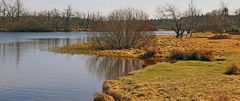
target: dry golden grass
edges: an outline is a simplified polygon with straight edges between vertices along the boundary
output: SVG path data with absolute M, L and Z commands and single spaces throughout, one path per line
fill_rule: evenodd
M 156 47 L 161 53 L 158 55 L 168 56 L 172 50 L 188 51 L 189 50 L 211 50 L 215 52 L 217 54 L 221 54 L 230 53 L 234 51 L 239 51 L 240 42 L 238 40 L 232 39 L 215 40 L 211 40 L 207 38 L 213 36 L 213 34 L 196 34 L 198 35 L 193 38 L 187 38 L 177 39 L 173 37 L 175 36 L 161 36 L 159 37 L 159 41 Z M 201 36 L 203 37 L 200 37 Z
M 123 101 L 163 101 L 167 100 L 176 101 L 191 101 L 189 100 L 198 101 L 240 101 L 240 75 L 234 75 L 230 76 L 225 74 L 226 67 L 233 63 L 240 64 L 240 54 L 233 54 L 226 57 L 226 61 L 205 62 L 195 61 L 180 61 L 176 63 L 172 64 L 165 64 L 159 63 L 148 67 L 142 70 L 139 70 L 131 73 L 131 76 L 124 77 L 117 79 L 119 80 L 105 81 L 103 88 L 105 89 L 106 93 L 114 97 L 115 99 Z
M 176 100 L 181 101 L 187 101 L 191 100 L 196 101 L 240 101 L 240 75 L 235 75 L 231 76 L 224 74 L 227 67 L 233 64 L 240 65 L 240 40 L 239 42 L 240 36 L 233 36 L 233 39 L 212 40 L 208 38 L 214 35 L 210 33 L 198 34 L 194 34 L 194 38 L 188 38 L 176 39 L 175 36 L 158 36 L 158 42 L 153 44 L 151 46 L 140 49 L 112 50 L 95 50 L 90 46 L 93 45 L 84 44 L 68 46 L 57 49 L 56 48 L 57 52 L 79 54 L 85 53 L 90 54 L 105 55 L 123 57 L 138 57 L 143 54 L 147 50 L 152 50 L 157 52 L 157 57 L 168 57 L 171 51 L 174 50 L 188 51 L 191 50 L 209 50 L 214 51 L 215 57 L 216 60 L 224 60 L 226 61 L 215 61 L 211 62 L 195 61 L 180 61 L 176 63 L 172 64 L 160 63 L 150 66 L 142 70 L 132 72 L 130 76 L 119 78 L 118 80 L 106 81 L 103 86 L 107 94 L 112 96 L 115 100 L 128 101 L 163 101 L 167 100 L 174 101 Z
M 197 49 L 204 50 L 213 50 L 215 54 L 223 54 L 230 53 L 236 51 L 240 51 L 239 46 L 240 48 L 240 42 L 237 40 L 233 39 L 213 40 L 207 39 L 210 37 L 214 35 L 215 34 L 207 33 L 195 33 L 193 38 L 186 38 L 176 39 L 175 36 L 171 35 L 162 35 L 157 37 L 157 42 L 152 44 L 151 46 L 140 48 L 142 49 L 134 49 L 114 50 L 95 50 L 93 47 L 94 43 L 85 43 L 67 46 L 61 47 L 53 50 L 56 52 L 62 53 L 79 54 L 93 54 L 105 56 L 123 57 L 136 58 L 142 55 L 147 51 L 154 51 L 157 53 L 157 57 L 167 57 L 169 56 L 171 51 L 176 50 L 184 51 L 195 50 L 199 50 Z
M 160 48 L 159 50 L 164 53 L 162 55 L 167 55 L 171 50 L 178 49 L 186 50 L 193 49 L 209 49 L 213 50 L 217 54 L 219 59 L 223 57 L 226 61 L 203 62 L 195 61 L 181 61 L 174 64 L 158 64 L 150 66 L 145 69 L 133 72 L 131 76 L 123 77 L 118 80 L 106 81 L 103 86 L 106 91 L 106 93 L 114 97 L 115 99 L 125 101 L 161 101 L 170 100 L 187 101 L 191 100 L 196 101 L 240 101 L 240 85 L 239 87 L 240 80 L 240 76 L 229 76 L 224 74 L 227 67 L 232 64 L 240 64 L 240 51 L 239 40 L 233 39 L 215 40 L 211 40 L 207 39 L 212 35 L 208 35 L 208 37 L 201 37 L 189 39 L 184 38 L 182 39 L 175 39 L 168 36 L 162 36 L 156 48 Z

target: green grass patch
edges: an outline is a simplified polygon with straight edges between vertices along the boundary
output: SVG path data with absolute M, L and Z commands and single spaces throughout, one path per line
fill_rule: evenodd
M 176 79 L 180 79 L 193 78 L 198 76 L 202 76 L 215 75 L 213 74 L 220 75 L 218 74 L 223 75 L 221 74 L 225 71 L 225 67 L 228 65 L 220 62 L 212 62 L 194 61 L 180 61 L 174 64 L 167 64 L 159 63 L 155 65 L 150 66 L 145 69 L 137 71 L 130 73 L 133 75 L 131 76 L 120 78 L 123 80 L 131 80 L 140 82 L 144 82 L 150 80 L 154 78 L 168 78 L 173 80 Z

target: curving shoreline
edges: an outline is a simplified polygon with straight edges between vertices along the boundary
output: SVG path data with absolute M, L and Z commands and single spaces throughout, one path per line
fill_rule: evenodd
M 180 50 L 203 49 L 210 49 L 214 51 L 218 58 L 223 58 L 227 61 L 215 61 L 211 62 L 193 61 L 182 61 L 172 64 L 157 63 L 157 64 L 149 66 L 147 68 L 130 73 L 130 76 L 122 77 L 116 80 L 106 81 L 103 85 L 103 92 L 107 94 L 99 94 L 105 96 L 110 96 L 116 100 L 125 101 L 140 101 L 149 100 L 153 101 L 164 100 L 207 100 L 211 101 L 212 100 L 226 99 L 235 100 L 240 100 L 240 92 L 236 90 L 239 89 L 239 85 L 240 81 L 238 76 L 227 76 L 223 74 L 227 66 L 233 64 L 240 64 L 240 60 L 239 56 L 240 52 L 240 41 L 235 39 L 213 40 L 209 40 L 207 36 L 198 36 L 192 39 L 186 38 L 178 39 L 172 38 L 175 36 L 160 36 L 157 44 L 147 48 L 152 50 L 157 51 L 157 57 L 160 58 L 164 57 L 168 57 L 170 51 L 177 49 Z M 137 49 L 115 50 L 96 50 L 92 49 L 92 43 L 85 43 L 81 44 L 61 47 L 54 50 L 54 51 L 59 53 L 82 54 L 93 54 L 98 55 L 120 57 L 137 58 L 144 53 L 146 49 Z M 106 101 L 112 101 L 111 99 Z

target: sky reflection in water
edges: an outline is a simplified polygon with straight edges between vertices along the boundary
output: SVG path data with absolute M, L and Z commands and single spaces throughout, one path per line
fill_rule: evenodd
M 101 91 L 101 86 L 103 82 L 107 79 L 114 79 L 120 76 L 127 75 L 131 71 L 143 68 L 142 66 L 144 62 L 140 60 L 123 59 L 119 58 L 103 57 L 87 55 L 76 55 L 58 54 L 47 51 L 47 49 L 61 46 L 84 42 L 87 41 L 82 37 L 86 37 L 86 33 L 76 33 L 72 32 L 70 33 L 0 33 L 0 101 L 67 101 L 65 100 L 74 101 L 87 101 L 92 100 L 94 95 L 97 91 Z

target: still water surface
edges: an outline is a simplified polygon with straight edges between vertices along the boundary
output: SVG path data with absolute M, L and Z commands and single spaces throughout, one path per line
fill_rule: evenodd
M 119 58 L 103 57 L 87 55 L 74 55 L 60 54 L 49 52 L 48 49 L 61 46 L 84 42 L 86 41 L 85 38 L 87 33 L 83 32 L 72 32 L 68 33 L 0 33 L 0 101 L 91 101 L 97 91 L 101 92 L 101 86 L 104 81 L 110 79 L 114 79 L 120 76 L 126 75 L 131 71 L 142 68 L 143 62 L 142 60 L 121 59 Z

